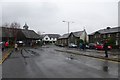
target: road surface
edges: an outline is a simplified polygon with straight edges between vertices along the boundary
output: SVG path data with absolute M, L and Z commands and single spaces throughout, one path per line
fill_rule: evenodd
M 47 46 L 36 48 L 26 48 L 23 50 L 21 55 L 21 51 L 16 52 L 12 53 L 12 55 L 4 62 L 2 68 L 3 66 L 3 75 L 2 73 L 3 78 L 118 78 L 118 64 L 119 63 L 110 61 L 98 59 L 84 56 L 76 55 L 72 55 L 68 53 L 62 52 L 58 52 L 53 49 L 61 48 L 51 45 L 47 45 Z M 73 59 L 69 58 L 72 57 Z

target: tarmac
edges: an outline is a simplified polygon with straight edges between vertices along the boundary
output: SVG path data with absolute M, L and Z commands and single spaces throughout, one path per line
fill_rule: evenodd
M 97 78 L 117 78 L 118 74 L 118 62 L 113 62 L 105 60 L 101 60 L 90 57 L 83 56 L 79 55 L 73 55 L 74 60 L 69 60 L 69 58 L 71 54 L 69 54 L 65 52 L 59 52 L 55 50 L 57 49 L 62 50 L 66 50 L 66 48 L 59 47 L 53 46 L 47 46 L 49 47 L 35 48 L 26 48 L 28 47 L 23 48 L 18 51 L 14 51 L 14 48 L 12 54 L 10 55 L 2 65 L 3 66 L 2 69 L 3 70 L 2 77 L 5 78 L 65 78 L 63 77 L 68 78 Z M 88 51 L 88 53 L 86 49 L 86 52 L 81 50 L 80 51 L 78 50 L 79 53 L 83 53 L 89 54 L 89 53 L 93 54 L 96 52 L 92 51 Z M 76 49 L 68 48 L 69 51 L 73 51 L 73 52 L 77 51 Z M 108 71 L 103 67 L 107 67 Z
M 89 50 L 91 49 L 82 50 L 73 48 L 69 48 L 61 47 L 63 48 L 60 47 L 59 49 L 55 49 L 55 51 L 64 52 L 72 54 L 80 55 L 90 57 L 102 59 L 113 61 L 120 62 L 120 57 L 119 50 L 108 51 L 109 58 L 108 56 L 108 58 L 104 57 L 105 55 L 104 56 L 104 51 L 98 50 Z M 9 49 L 3 52 L 2 53 L 2 59 L 0 59 L 0 64 L 1 64 L 7 59 L 14 49 L 13 48 L 9 48 Z

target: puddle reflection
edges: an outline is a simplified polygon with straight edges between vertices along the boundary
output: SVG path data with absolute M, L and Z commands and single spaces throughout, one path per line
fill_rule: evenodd
M 109 71 L 109 67 L 108 62 L 107 60 L 103 62 L 103 70 L 104 72 L 108 72 Z

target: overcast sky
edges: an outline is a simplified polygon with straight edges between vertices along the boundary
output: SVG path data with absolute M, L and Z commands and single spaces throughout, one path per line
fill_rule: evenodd
M 15 21 L 21 24 L 21 28 L 25 23 L 25 22 L 28 24 L 29 28 L 35 30 L 36 32 L 39 31 L 42 33 L 44 32 L 47 33 L 55 33 L 62 34 L 67 33 L 68 30 L 67 23 L 62 22 L 63 20 L 73 22 L 75 23 L 70 23 L 70 32 L 76 31 L 80 31 L 84 29 L 85 28 L 88 34 L 89 34 L 97 30 L 105 28 L 109 26 L 111 27 L 115 27 L 118 26 L 118 1 L 120 0 L 2 0 L 0 4 L 1 5 L 0 10 L 0 20 L 1 18 L 2 22 L 0 22 L 1 25 L 7 22 L 8 23 L 14 22 Z

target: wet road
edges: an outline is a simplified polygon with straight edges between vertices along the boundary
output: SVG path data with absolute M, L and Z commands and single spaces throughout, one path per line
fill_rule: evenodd
M 118 78 L 118 63 L 105 60 L 102 60 L 89 57 L 74 55 L 72 55 L 72 58 L 74 59 L 70 59 L 71 55 L 67 53 L 62 52 L 58 52 L 53 49 L 59 48 L 60 47 L 52 46 L 46 46 L 48 47 L 44 47 L 35 49 L 26 49 L 21 52 L 23 53 L 21 56 L 20 52 L 14 53 L 3 63 L 3 77 L 6 78 Z

